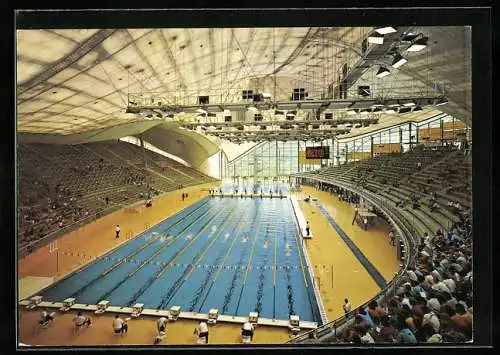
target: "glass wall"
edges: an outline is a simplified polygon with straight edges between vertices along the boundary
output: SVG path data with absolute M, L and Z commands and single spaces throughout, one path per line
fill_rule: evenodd
M 329 166 L 339 165 L 349 162 L 370 158 L 372 154 L 372 145 L 383 144 L 401 145 L 402 153 L 407 151 L 424 140 L 419 135 L 419 129 L 430 129 L 451 126 L 452 131 L 456 121 L 453 117 L 446 114 L 441 114 L 418 123 L 405 123 L 361 136 L 343 140 L 329 138 L 319 142 L 290 141 L 286 142 L 263 142 L 253 147 L 232 161 L 227 163 L 223 169 L 225 179 L 257 177 L 259 179 L 273 177 L 285 177 L 290 174 L 317 170 Z M 330 147 L 330 159 L 312 160 L 305 159 L 306 147 L 325 146 Z M 441 129 L 442 133 L 447 130 Z
M 291 174 L 298 172 L 298 148 L 297 141 L 288 141 L 288 142 L 274 141 L 270 142 L 263 142 L 252 148 L 230 162 L 226 163 L 225 175 L 225 179 L 243 182 L 243 179 L 250 179 L 261 180 L 271 178 L 286 178 Z

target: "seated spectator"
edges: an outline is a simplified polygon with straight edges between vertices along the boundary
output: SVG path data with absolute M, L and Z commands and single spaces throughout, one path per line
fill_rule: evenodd
M 392 319 L 388 316 L 386 315 L 381 318 L 381 324 L 382 326 L 379 334 L 380 336 L 380 341 L 386 343 L 394 343 L 397 336 L 397 331 L 396 326 L 397 324 L 395 319 Z
M 368 312 L 371 318 L 376 325 L 380 324 L 381 319 L 384 315 L 385 313 L 375 300 L 373 300 L 373 301 L 369 303 L 368 310 Z
M 414 334 L 407 324 L 403 318 L 398 319 L 399 323 L 398 329 L 399 327 L 398 337 L 397 335 L 396 342 L 399 343 L 417 343 L 417 339 L 416 339 Z
M 374 323 L 372 319 L 366 309 L 360 308 L 359 307 L 358 313 L 361 318 L 365 321 L 367 325 L 371 327 L 372 325 L 373 327 Z
M 439 312 L 440 311 L 435 309 L 437 308 L 435 304 L 433 304 L 434 308 L 428 307 L 429 306 L 423 307 L 423 309 L 424 315 L 422 321 L 422 326 L 424 326 L 428 324 L 433 328 L 435 332 L 438 332 L 440 328 L 440 320 L 438 316 L 437 317 L 437 312 Z
M 471 328 L 466 319 L 466 311 L 462 303 L 457 303 L 456 308 L 456 312 L 453 308 L 449 307 L 446 307 L 446 311 L 450 316 L 451 321 L 454 322 L 456 329 L 468 335 L 471 333 Z
M 369 332 L 364 328 L 359 328 L 356 330 L 358 330 L 357 332 L 360 338 L 362 344 L 363 343 L 365 344 L 370 343 L 375 343 L 374 339 L 373 338 Z

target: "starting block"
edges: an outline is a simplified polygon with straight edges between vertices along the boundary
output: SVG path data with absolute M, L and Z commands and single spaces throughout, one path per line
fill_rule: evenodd
M 133 306 L 132 310 L 131 317 L 135 318 L 139 317 L 142 312 L 144 309 L 144 304 L 140 303 L 137 303 Z
M 180 314 L 181 308 L 180 306 L 172 306 L 170 309 L 168 317 L 169 321 L 170 320 L 176 321 L 178 318 Z
M 210 309 L 208 315 L 208 324 L 216 324 L 218 315 L 218 309 Z
M 295 315 L 291 315 L 290 318 L 288 327 L 292 334 L 295 335 L 299 333 L 300 331 L 300 326 L 299 328 L 300 323 L 299 316 Z
M 242 338 L 242 343 L 245 344 L 250 344 L 251 342 L 251 337 L 247 335 L 243 335 Z
M 63 312 L 65 312 L 69 310 L 76 302 L 76 299 L 74 298 L 68 298 L 63 301 L 63 305 L 59 310 Z
M 36 295 L 38 296 L 34 296 L 29 299 L 29 303 L 26 307 L 26 309 L 32 309 L 38 306 L 42 301 L 42 296 Z
M 248 322 L 250 323 L 255 327 L 257 325 L 258 319 L 258 312 L 251 312 L 249 313 Z
M 110 302 L 106 300 L 101 300 L 97 305 L 97 310 L 93 313 L 97 314 L 101 314 L 104 313 L 110 304 Z

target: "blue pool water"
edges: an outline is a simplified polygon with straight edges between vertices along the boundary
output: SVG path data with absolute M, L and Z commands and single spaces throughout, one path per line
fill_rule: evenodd
M 145 308 L 168 309 L 175 304 L 181 306 L 183 311 L 206 313 L 212 308 L 218 309 L 220 314 L 229 315 L 248 316 L 249 312 L 258 311 L 261 317 L 287 320 L 291 313 L 299 315 L 301 320 L 321 322 L 311 283 L 307 271 L 294 219 L 294 213 L 289 199 L 263 199 L 206 197 L 88 265 L 44 290 L 41 294 L 46 301 L 61 301 L 69 297 L 76 297 L 77 303 L 95 304 L 104 299 L 109 300 L 112 306 L 131 306 L 136 303 L 145 303 Z

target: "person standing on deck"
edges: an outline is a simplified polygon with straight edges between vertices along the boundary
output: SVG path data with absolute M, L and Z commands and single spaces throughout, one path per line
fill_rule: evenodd
M 390 229 L 392 230 L 389 232 L 390 245 L 395 246 L 396 238 L 396 234 L 395 236 L 394 230 Z
M 165 326 L 168 321 L 166 317 L 162 317 L 157 320 L 157 326 L 158 334 L 155 339 L 153 344 L 157 344 L 163 341 L 163 340 L 166 336 L 166 326 Z
M 77 315 L 73 320 L 77 329 L 83 326 L 84 325 L 91 326 L 92 323 L 90 318 L 83 315 L 83 312 L 79 311 L 77 314 Z
M 306 224 L 306 229 L 305 227 L 306 232 L 306 236 L 309 237 L 310 237 L 310 228 L 309 221 L 307 221 Z
M 242 336 L 249 336 L 251 341 L 253 340 L 254 330 L 254 329 L 253 325 L 249 322 L 245 322 L 242 327 Z
M 194 332 L 198 335 L 198 338 L 205 338 L 205 343 L 209 344 L 208 343 L 208 335 L 209 337 L 208 330 L 208 326 L 206 322 L 202 321 L 201 321 L 198 326 L 199 327 L 196 327 Z
M 345 314 L 349 313 L 351 310 L 351 305 L 348 300 L 347 297 L 344 301 L 343 309 Z
M 117 313 L 115 316 L 115 318 L 113 321 L 113 329 L 116 334 L 121 333 L 121 335 L 128 332 L 128 326 L 126 322 L 126 320 L 121 319 Z
M 115 228 L 116 235 L 116 239 L 120 238 L 119 237 L 120 231 L 121 230 L 118 224 L 117 224 Z

